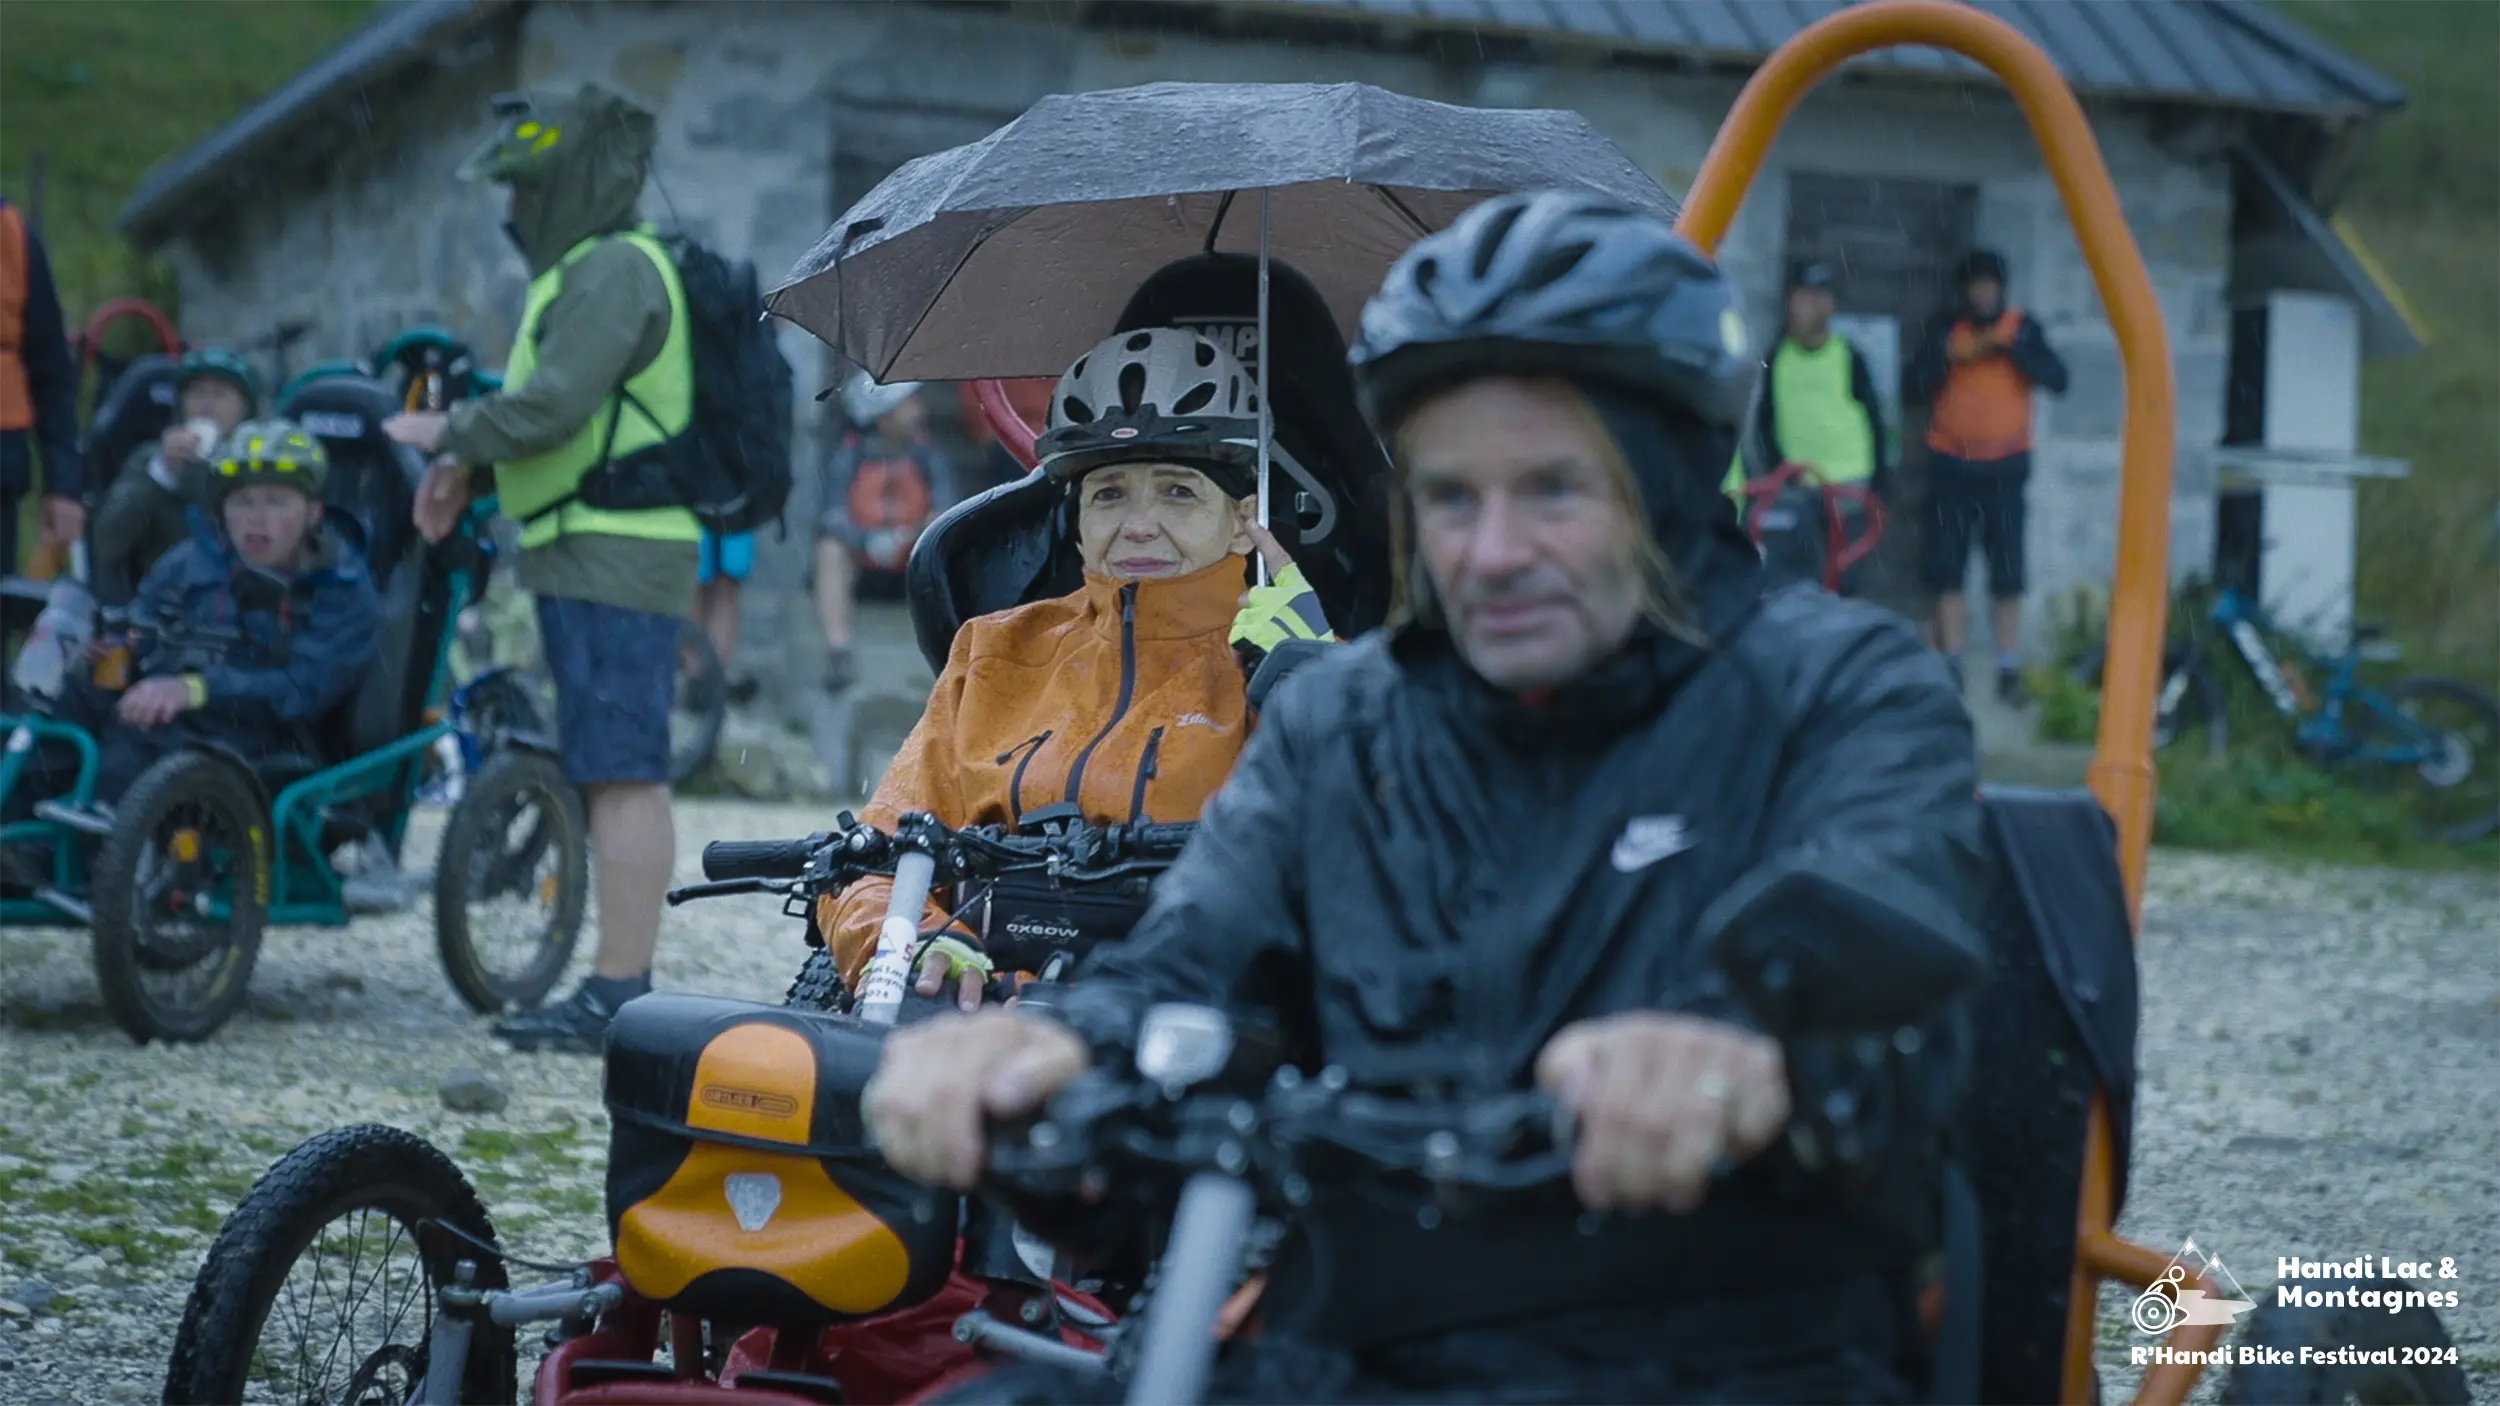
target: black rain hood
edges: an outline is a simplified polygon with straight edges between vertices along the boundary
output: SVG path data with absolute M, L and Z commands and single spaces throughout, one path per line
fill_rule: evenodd
M 1684 588 L 1701 644 L 1670 632 L 1645 615 L 1624 647 L 1571 682 L 1531 700 L 1489 684 L 1466 663 L 1452 640 L 1410 529 L 1401 548 L 1413 559 L 1398 564 L 1410 591 L 1429 605 L 1397 629 L 1391 647 L 1400 659 L 1442 680 L 1500 733 L 1518 740 L 1579 738 L 1594 746 L 1650 713 L 1751 615 L 1764 587 L 1761 558 L 1718 485 L 1735 448 L 1732 434 L 1657 408 L 1625 390 L 1587 379 L 1573 379 L 1614 442 L 1634 482 L 1652 536 L 1672 564 Z

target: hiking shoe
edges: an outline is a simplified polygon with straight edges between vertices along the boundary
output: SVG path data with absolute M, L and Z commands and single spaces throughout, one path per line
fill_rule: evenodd
M 851 686 L 856 676 L 855 652 L 848 646 L 839 646 L 830 650 L 827 661 L 824 685 L 829 693 L 839 693 Z
M 760 693 L 761 685 L 760 680 L 753 676 L 746 676 L 730 683 L 727 690 L 727 698 L 731 705 L 743 707 L 752 703 Z
M 2001 667 L 1998 671 L 1996 689 L 1999 700 L 2008 707 L 2022 708 L 2029 700 L 2028 689 L 2018 669 Z
M 519 1052 L 548 1050 L 596 1055 L 602 1052 L 605 1033 L 615 1014 L 585 982 L 564 1002 L 509 1016 L 495 1025 L 493 1032 Z

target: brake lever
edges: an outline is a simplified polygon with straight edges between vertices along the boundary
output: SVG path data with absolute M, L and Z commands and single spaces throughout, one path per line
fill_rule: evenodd
M 673 908 L 700 899 L 753 893 L 789 893 L 797 886 L 791 881 L 756 878 L 742 878 L 730 880 L 709 882 L 669 889 L 666 902 Z

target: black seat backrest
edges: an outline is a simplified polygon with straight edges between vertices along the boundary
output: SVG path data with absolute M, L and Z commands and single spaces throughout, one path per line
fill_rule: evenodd
M 421 726 L 449 624 L 449 577 L 441 567 L 441 555 L 417 543 L 404 552 L 389 575 L 374 577 L 380 605 L 376 654 L 350 694 L 316 725 L 314 733 L 321 761 L 333 765 L 370 753 L 417 730 Z M 386 786 L 373 804 L 360 807 L 359 818 L 379 824 L 404 789 L 396 784 Z M 344 509 L 329 508 L 331 523 L 348 541 L 357 542 L 362 529 Z
M 296 422 L 322 442 L 330 463 L 325 496 L 329 504 L 351 516 L 361 529 L 362 545 L 378 586 L 388 581 L 415 534 L 411 516 L 424 465 L 419 454 L 383 435 L 381 424 L 402 407 L 385 384 L 364 376 L 330 376 L 290 387 L 275 412 Z
M 999 610 L 1072 592 L 1082 585 L 1082 566 L 1060 511 L 1064 491 L 1037 468 L 1018 481 L 993 487 L 944 511 L 924 530 L 914 547 L 906 568 L 906 596 L 916 639 L 932 670 L 942 671 L 955 635 L 965 621 Z
M 1391 600 L 1387 499 L 1393 480 L 1388 456 L 1361 413 L 1347 359 L 1348 349 L 1324 295 L 1293 266 L 1269 260 L 1269 356 L 1275 443 L 1309 474 L 1310 484 L 1271 464 L 1270 528 L 1311 582 L 1339 633 L 1350 638 L 1382 623 Z M 1172 263 L 1144 280 L 1108 334 L 1148 327 L 1185 326 L 1222 342 L 1256 377 L 1259 262 L 1254 255 L 1211 252 Z
M 99 502 L 133 448 L 161 437 L 177 415 L 176 359 L 159 352 L 132 360 L 107 389 L 81 443 L 91 495 Z
M 1387 517 L 1388 461 L 1357 410 L 1343 340 L 1321 294 L 1291 267 L 1270 262 L 1271 375 L 1275 380 L 1275 446 L 1310 479 L 1304 483 L 1280 461 L 1271 465 L 1270 527 L 1310 580 L 1337 632 L 1349 638 L 1382 623 L 1391 597 Z M 1082 583 L 1080 562 L 1056 509 L 1061 491 L 1036 473 L 976 496 L 940 515 L 919 537 L 906 570 L 906 591 L 918 643 L 933 670 L 942 668 L 956 630 L 970 618 L 1076 590 Z M 1106 334 L 1152 326 L 1184 326 L 1216 337 L 1256 373 L 1257 259 L 1248 256 L 1208 254 L 1177 262 L 1149 278 Z
M 1953 1132 L 1955 1155 L 1969 1177 L 1983 1221 L 1981 1401 L 2032 1402 L 2059 1399 L 2088 1111 L 2096 1086 L 2107 1096 L 2113 1133 L 2113 1216 L 2123 1204 L 2132 1125 L 2138 995 L 2133 937 L 2110 818 L 2089 792 L 1989 788 L 1983 795 L 2000 874 L 1983 925 L 1991 947 L 1989 984 L 1974 1008 L 1972 1073 Z
M 379 380 L 360 375 L 333 375 L 298 382 L 283 392 L 274 412 L 295 421 L 322 443 L 330 465 L 324 494 L 332 522 L 363 553 L 381 603 L 380 638 L 375 658 L 357 687 L 319 728 L 326 759 L 335 762 L 368 753 L 414 731 L 420 724 L 444 625 L 446 583 L 413 527 L 414 498 L 425 467 L 421 455 L 384 435 L 381 424 L 402 408 L 400 398 Z

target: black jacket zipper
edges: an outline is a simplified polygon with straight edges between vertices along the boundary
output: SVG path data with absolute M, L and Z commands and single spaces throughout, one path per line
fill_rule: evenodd
M 1002 766 L 1020 751 L 1024 754 L 1016 765 L 1011 777 L 1011 825 L 1021 825 L 1021 785 L 1027 768 L 1041 747 L 1053 734 L 1052 730 L 1046 730 L 1038 735 L 999 754 L 995 761 Z
M 1133 789 L 1130 822 L 1137 823 L 1144 821 L 1143 805 L 1148 785 L 1156 773 L 1160 739 L 1166 729 L 1159 726 L 1151 731 L 1140 762 Z
M 1138 586 L 1134 581 L 1121 586 L 1121 679 L 1114 711 L 1102 729 L 1078 755 L 1071 769 L 1066 788 L 1066 801 L 1082 807 L 1081 784 L 1086 766 L 1094 752 L 1117 726 L 1131 704 L 1135 680 L 1136 650 L 1134 628 L 1134 606 Z

